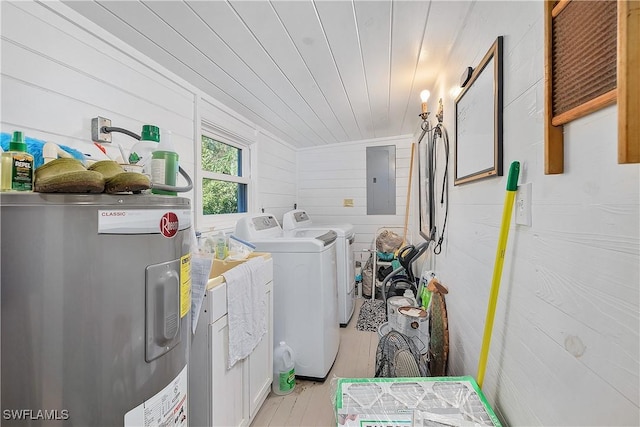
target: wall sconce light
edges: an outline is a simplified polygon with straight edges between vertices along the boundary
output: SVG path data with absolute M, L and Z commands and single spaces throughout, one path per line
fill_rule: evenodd
M 423 121 L 421 125 L 423 132 L 419 139 L 421 140 L 425 133 L 431 130 L 430 125 L 428 121 L 428 117 L 430 113 L 428 110 L 427 101 L 431 93 L 427 90 L 420 91 L 421 105 L 421 112 L 419 116 Z M 443 123 L 443 107 L 442 98 L 440 98 L 438 102 L 438 109 L 436 115 L 437 120 L 439 125 Z M 436 126 L 434 128 L 439 137 L 441 134 L 440 126 Z
M 421 105 L 421 113 L 419 116 L 423 119 L 421 120 L 426 121 L 429 113 L 428 110 L 427 102 L 430 95 L 430 93 L 428 90 L 424 90 L 420 92 L 420 97 L 422 102 Z
M 423 90 L 420 94 L 421 102 L 421 112 L 419 116 L 422 120 L 421 127 L 422 131 L 417 141 L 418 147 L 426 134 L 430 133 L 424 151 L 424 160 L 419 160 L 419 162 L 425 161 L 425 165 L 420 165 L 420 173 L 425 173 L 427 189 L 420 188 L 421 195 L 426 191 L 426 202 L 421 200 L 420 217 L 420 234 L 428 241 L 436 241 L 437 236 L 436 232 L 435 217 L 435 188 L 436 144 L 439 137 L 444 142 L 445 164 L 443 179 L 442 195 L 440 199 L 440 205 L 445 207 L 445 218 L 441 234 L 434 248 L 434 252 L 437 256 L 441 251 L 441 245 L 443 241 L 448 209 L 448 189 L 447 185 L 449 150 L 448 136 L 443 123 L 443 101 L 441 97 L 438 101 L 438 107 L 435 115 L 437 122 L 435 126 L 431 126 L 428 120 L 429 112 L 426 104 L 430 94 L 429 90 Z M 422 179 L 419 174 L 419 184 L 422 185 Z M 446 194 L 447 206 L 444 205 L 445 195 Z M 423 219 L 429 224 L 423 224 Z M 427 206 L 422 206 L 425 202 Z M 424 213 L 427 217 L 423 218 Z
M 438 102 L 438 108 L 436 112 L 436 117 L 439 124 L 443 122 L 443 102 L 441 97 Z

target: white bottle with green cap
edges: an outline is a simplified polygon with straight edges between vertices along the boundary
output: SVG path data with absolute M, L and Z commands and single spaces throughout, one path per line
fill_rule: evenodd
M 3 152 L 1 158 L 0 191 L 6 192 L 11 191 L 32 191 L 33 187 L 33 156 L 27 152 L 27 146 L 25 142 L 23 132 L 19 131 L 15 131 L 10 142 L 9 151 Z
M 130 152 L 129 159 L 129 164 L 136 164 L 143 167 L 141 172 L 151 177 L 151 160 L 153 151 L 157 150 L 160 139 L 160 131 L 158 127 L 154 125 L 143 125 L 140 142 L 135 143 Z
M 284 341 L 280 341 L 278 346 L 274 349 L 273 360 L 274 369 L 273 374 L 272 389 L 275 394 L 280 395 L 285 395 L 293 392 L 295 385 L 295 359 L 293 350 Z
M 179 157 L 172 144 L 172 135 L 171 131 L 164 131 L 156 148 L 152 153 L 151 166 L 151 179 L 153 184 L 161 184 L 175 187 L 177 179 Z M 152 194 L 177 195 L 177 192 L 158 189 L 152 187 Z

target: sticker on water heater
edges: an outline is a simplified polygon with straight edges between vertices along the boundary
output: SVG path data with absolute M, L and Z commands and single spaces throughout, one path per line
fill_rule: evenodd
M 172 238 L 178 231 L 190 228 L 191 224 L 191 214 L 189 210 L 145 209 L 115 209 L 111 210 L 98 210 L 98 234 L 160 234 L 168 238 Z
M 191 306 L 191 254 L 184 255 L 180 259 L 180 314 L 181 318 L 190 312 Z
M 188 401 L 187 397 L 188 387 L 188 374 L 186 365 L 176 378 L 155 395 L 151 397 L 138 406 L 127 412 L 124 417 L 124 427 L 155 426 L 165 426 L 186 427 L 189 425 L 188 420 Z

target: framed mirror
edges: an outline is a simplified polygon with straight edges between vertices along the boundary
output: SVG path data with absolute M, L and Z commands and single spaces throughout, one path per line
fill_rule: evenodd
M 502 55 L 503 37 L 499 36 L 474 71 L 465 87 L 455 100 L 455 175 L 454 185 L 461 184 L 493 176 L 501 176 L 503 172 L 503 63 Z

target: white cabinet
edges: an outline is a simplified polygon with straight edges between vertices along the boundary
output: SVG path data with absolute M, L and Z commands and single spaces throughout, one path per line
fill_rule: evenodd
M 248 374 L 249 416 L 251 421 L 253 419 L 264 402 L 271 389 L 273 373 L 273 286 L 271 281 L 266 288 L 268 303 L 268 309 L 267 314 L 269 321 L 269 326 L 266 334 L 245 362 L 247 366 Z
M 228 369 L 229 334 L 227 308 L 227 284 L 223 283 L 207 291 L 204 298 L 196 331 L 192 341 L 189 369 L 189 400 L 190 426 L 200 427 L 213 426 L 248 426 L 264 402 L 271 389 L 273 362 L 273 294 L 272 273 L 264 287 L 267 298 L 267 331 L 251 354 L 244 359 L 236 362 L 232 368 Z M 272 262 L 269 258 L 270 267 L 272 270 Z
M 246 377 L 245 360 L 238 361 L 231 369 L 227 369 L 228 349 L 228 317 L 225 315 L 208 327 L 211 340 L 211 361 L 212 407 L 211 417 L 213 426 L 239 426 L 248 425 L 248 403 L 245 397 L 246 391 L 245 381 Z
M 255 416 L 269 393 L 272 381 L 273 349 L 272 326 L 272 282 L 266 286 L 267 297 L 269 302 L 267 315 L 270 323 L 266 334 L 251 354 L 246 358 L 236 363 L 231 369 L 227 369 L 228 361 L 228 325 L 227 314 L 209 326 L 209 331 L 212 345 L 211 350 L 211 381 L 213 393 L 212 416 L 213 426 L 247 426 Z

